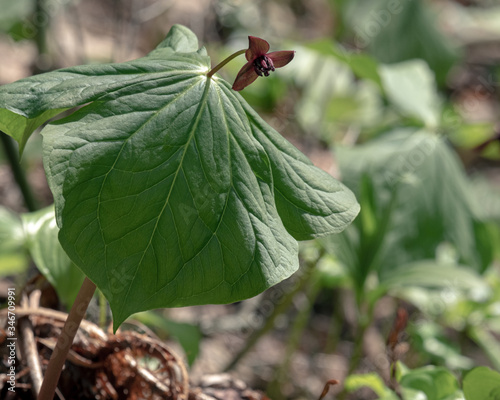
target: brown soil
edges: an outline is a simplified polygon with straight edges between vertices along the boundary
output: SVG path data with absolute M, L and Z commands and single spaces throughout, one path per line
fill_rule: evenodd
M 92 322 L 84 320 L 81 325 L 71 349 L 60 379 L 56 398 L 76 400 L 90 399 L 111 400 L 125 399 L 136 400 L 140 399 L 205 400 L 228 399 L 257 400 L 266 398 L 262 393 L 249 389 L 245 383 L 226 374 L 204 376 L 199 387 L 190 387 L 189 376 L 183 360 L 174 353 L 167 345 L 145 327 L 143 332 L 135 331 L 119 331 L 115 334 L 105 332 Z M 8 375 L 0 376 L 0 398 L 8 400 L 21 399 L 31 400 L 35 398 L 52 352 L 68 314 L 48 308 L 40 307 L 32 299 L 40 296 L 38 292 L 31 295 L 29 300 L 15 310 L 17 335 L 15 364 L 16 368 L 16 392 L 9 392 Z M 7 308 L 0 311 L 0 358 L 4 367 L 8 365 L 10 347 L 6 347 L 8 329 Z

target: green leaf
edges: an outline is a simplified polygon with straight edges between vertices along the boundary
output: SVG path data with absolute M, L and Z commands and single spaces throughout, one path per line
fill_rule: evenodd
M 452 370 L 462 369 L 463 370 L 471 368 L 474 364 L 471 359 L 461 354 L 461 349 L 457 344 L 450 342 L 449 337 L 446 337 L 445 330 L 442 326 L 437 323 L 430 321 L 422 321 L 421 323 L 413 324 L 410 328 L 412 336 L 412 347 L 420 352 L 431 356 L 431 360 L 440 365 L 444 365 Z
M 209 59 L 201 53 L 174 53 L 174 48 L 183 44 L 191 47 L 192 38 L 185 34 L 186 28 L 173 27 L 174 32 L 162 42 L 162 46 L 141 59 L 119 64 L 92 64 L 63 69 L 45 74 L 26 78 L 2 87 L 0 91 L 0 129 L 13 137 L 19 144 L 21 153 L 34 130 L 55 116 L 68 109 L 98 100 L 103 101 L 108 94 L 108 101 L 114 97 L 132 95 L 139 87 L 144 88 L 156 85 L 160 87 L 165 83 L 173 84 L 169 78 L 174 76 L 182 81 L 182 72 L 191 73 L 200 76 L 209 69 Z
M 171 48 L 174 52 L 185 53 L 195 52 L 198 51 L 198 41 L 196 35 L 192 31 L 185 27 L 181 25 L 174 25 L 169 32 L 166 37 L 157 47 L 157 49 L 166 48 Z
M 500 197 L 500 188 L 496 185 L 492 185 L 487 175 L 477 175 L 473 177 L 471 190 L 474 196 L 481 205 L 480 216 L 486 220 L 500 225 L 500 201 L 498 200 Z
M 494 246 L 493 235 L 487 233 L 479 212 L 479 202 L 472 196 L 470 184 L 457 157 L 449 148 L 443 139 L 425 132 L 411 129 L 398 129 L 363 145 L 352 148 L 336 148 L 337 158 L 344 181 L 356 194 L 362 206 L 360 215 L 351 226 L 339 235 L 323 238 L 321 242 L 327 251 L 344 264 L 354 284 L 357 296 L 365 298 L 367 291 L 365 285 L 367 279 L 372 273 L 378 276 L 378 282 L 391 281 L 395 270 L 400 272 L 400 289 L 406 296 L 410 291 L 404 291 L 405 268 L 415 263 L 429 263 L 427 271 L 417 275 L 421 280 L 438 272 L 428 273 L 434 267 L 453 264 L 472 268 L 480 274 L 491 264 Z M 447 289 L 455 287 L 454 271 L 444 269 L 443 274 L 449 276 Z M 472 279 L 468 291 L 477 294 L 476 288 L 484 288 L 479 279 Z M 386 292 L 386 285 L 378 285 L 372 294 L 374 299 Z M 474 275 L 457 271 L 458 284 Z M 419 283 L 411 274 L 417 271 L 409 270 L 407 283 Z M 395 292 L 398 283 L 393 281 L 391 290 Z M 430 283 L 421 281 L 425 285 Z
M 496 400 L 500 398 L 500 373 L 492 370 L 486 367 L 477 367 L 470 371 L 465 377 L 463 383 L 463 389 L 466 400 Z
M 437 127 L 441 113 L 440 108 L 440 102 L 433 73 L 425 62 L 421 60 L 412 60 L 401 63 L 389 65 L 380 65 L 379 71 L 384 89 L 389 99 L 399 111 L 406 115 L 420 119 L 427 127 Z
M 291 275 L 298 267 L 296 238 L 300 240 L 342 231 L 358 213 L 359 207 L 352 193 L 343 185 L 316 167 L 301 153 L 262 120 L 226 82 L 219 78 L 208 79 L 206 75 L 210 62 L 203 50 L 186 53 L 179 50 L 193 50 L 192 41 L 185 28 L 176 28 L 161 46 L 144 58 L 120 64 L 80 66 L 44 74 L 0 88 L 0 107 L 21 111 L 12 118 L 35 118 L 43 112 L 89 103 L 69 116 L 48 125 L 43 131 L 46 174 L 54 196 L 61 244 L 70 257 L 104 293 L 112 307 L 115 329 L 132 313 L 162 307 L 234 302 L 257 294 Z
M 372 55 L 379 61 L 385 63 L 394 63 L 414 59 L 424 59 L 434 72 L 440 85 L 444 85 L 449 71 L 458 58 L 459 53 L 447 37 L 442 34 L 437 28 L 435 13 L 426 1 L 407 1 L 403 2 L 390 0 L 359 0 L 354 3 L 351 14 L 351 26 L 355 27 L 356 33 L 354 40 L 357 46 L 361 48 L 367 48 Z
M 60 299 L 66 306 L 71 307 L 82 284 L 84 277 L 83 273 L 73 264 L 60 245 L 58 238 L 59 229 L 55 220 L 54 207 L 51 206 L 35 212 L 22 215 L 23 226 L 26 238 L 28 249 L 36 265 L 40 271 L 56 290 Z
M 10 108 L 12 107 L 8 104 L 14 104 L 16 103 L 14 99 L 8 99 L 9 92 L 5 97 L 3 92 L 0 92 L 0 101 L 6 104 L 5 108 L 0 108 L 0 130 L 12 136 L 19 144 L 19 152 L 22 154 L 26 145 L 27 141 L 34 131 L 41 125 L 67 108 L 46 111 L 41 113 L 33 118 L 30 118 L 25 115 L 19 110 Z M 24 87 L 28 88 L 29 83 Z M 37 83 L 33 82 L 32 85 Z
M 354 126 L 360 128 L 365 127 L 372 129 L 375 121 L 379 120 L 383 117 L 380 83 L 377 66 L 373 64 L 371 59 L 345 52 L 333 47 L 331 43 L 319 42 L 306 47 L 297 49 L 297 56 L 284 72 L 303 90 L 300 100 L 295 107 L 297 120 L 307 132 L 311 132 L 321 137 L 328 142 L 332 142 L 334 134 L 338 134 L 339 130 Z M 309 71 L 316 71 L 312 75 Z
M 480 325 L 482 326 L 469 326 L 468 333 L 473 340 L 481 347 L 485 354 L 489 357 L 491 361 L 491 365 L 500 370 L 500 344 L 494 332 L 490 329 L 488 325 L 490 325 L 487 320 Z
M 368 374 L 357 374 L 351 375 L 347 377 L 344 384 L 347 391 L 349 392 L 353 392 L 364 387 L 367 387 L 374 391 L 380 399 L 387 400 L 397 400 L 398 396 L 389 389 L 385 384 L 380 376 L 374 373 L 370 373 Z
M 0 206 L 0 276 L 12 275 L 25 271 L 29 266 L 27 254 L 25 254 L 24 247 L 25 239 L 21 221 L 19 217 L 4 207 Z
M 24 244 L 24 236 L 20 218 L 14 213 L 2 206 L 0 206 L 0 254 L 10 253 L 21 250 Z
M 400 129 L 387 134 L 383 137 L 352 149 L 337 149 L 337 155 L 344 182 L 357 194 L 361 201 L 363 177 L 368 174 L 372 183 L 371 202 L 377 221 L 377 230 L 384 235 L 372 260 L 374 270 L 378 270 L 383 279 L 385 273 L 389 278 L 395 268 L 420 260 L 436 260 L 437 250 L 447 243 L 456 254 L 456 263 L 472 267 L 479 272 L 485 271 L 491 261 L 492 242 L 483 236 L 477 236 L 477 228 L 482 222 L 479 216 L 479 202 L 472 196 L 470 183 L 465 176 L 462 165 L 443 138 L 420 131 Z M 360 233 L 348 231 L 361 229 L 362 218 L 357 218 L 356 225 L 344 233 L 355 239 Z M 355 254 L 364 254 L 366 248 L 354 249 Z
M 459 389 L 457 380 L 453 374 L 446 369 L 441 367 L 424 367 L 419 369 L 413 370 L 401 378 L 400 383 L 403 388 L 417 390 L 425 393 L 427 400 L 445 400 L 452 396 L 452 398 L 456 398 Z
M 478 273 L 471 269 L 466 267 L 448 263 L 425 260 L 403 265 L 393 270 L 380 282 L 389 289 L 394 288 L 404 291 L 404 288 L 415 286 L 420 287 L 431 288 L 440 290 L 445 289 L 458 289 L 472 291 L 484 294 L 486 297 L 489 290 L 488 286 Z

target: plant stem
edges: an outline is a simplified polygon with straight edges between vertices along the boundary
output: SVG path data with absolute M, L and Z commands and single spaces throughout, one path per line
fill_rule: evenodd
M 36 33 L 34 39 L 38 53 L 34 68 L 34 74 L 50 71 L 52 62 L 48 59 L 47 32 L 51 16 L 46 4 L 46 0 L 36 0 L 35 5 L 35 15 L 34 24 L 36 29 Z
M 21 191 L 25 204 L 27 208 L 30 212 L 36 211 L 38 208 L 37 203 L 34 196 L 28 183 L 24 172 L 21 166 L 17 150 L 12 139 L 8 135 L 1 131 L 0 132 L 0 136 L 3 146 L 5 154 L 9 162 L 12 172 L 17 183 Z
M 244 49 L 236 52 L 231 55 L 225 59 L 213 68 L 207 73 L 207 77 L 210 78 L 219 70 L 232 60 L 238 56 L 246 52 L 246 49 Z
M 74 303 L 71 309 L 50 359 L 39 394 L 38 400 L 53 400 L 57 385 L 68 353 L 70 349 L 77 331 L 84 316 L 90 301 L 91 300 L 96 288 L 95 284 L 86 277 L 81 287 Z

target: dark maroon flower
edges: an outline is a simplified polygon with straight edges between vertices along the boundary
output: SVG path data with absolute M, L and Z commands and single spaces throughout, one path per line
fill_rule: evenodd
M 293 59 L 295 51 L 279 51 L 268 53 L 270 46 L 268 42 L 262 39 L 253 36 L 249 36 L 249 48 L 245 51 L 245 55 L 247 62 L 241 69 L 238 74 L 232 87 L 233 90 L 239 91 L 249 85 L 256 80 L 258 76 L 269 76 L 269 73 L 277 68 L 283 67 Z

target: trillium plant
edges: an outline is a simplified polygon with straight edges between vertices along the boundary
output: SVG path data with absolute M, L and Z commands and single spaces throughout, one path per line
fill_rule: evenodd
M 359 210 L 355 197 L 345 186 L 317 167 L 261 118 L 237 92 L 257 79 L 290 62 L 295 54 L 291 51 L 269 52 L 269 43 L 251 36 L 248 49 L 238 52 L 212 69 L 205 48 L 199 49 L 196 36 L 184 26 L 174 26 L 161 44 L 145 57 L 124 63 L 81 65 L 34 76 L 0 87 L 0 129 L 13 137 L 19 144 L 21 152 L 33 131 L 49 121 L 42 131 L 44 168 L 54 199 L 59 241 L 68 256 L 86 276 L 47 369 L 39 398 L 52 399 L 63 363 L 96 285 L 110 303 L 115 331 L 126 318 L 137 312 L 156 308 L 235 302 L 258 294 L 293 274 L 298 268 L 298 241 L 341 232 L 353 221 Z M 221 66 L 244 52 L 247 60 L 232 86 L 215 74 Z M 55 120 L 63 111 L 66 116 Z

